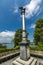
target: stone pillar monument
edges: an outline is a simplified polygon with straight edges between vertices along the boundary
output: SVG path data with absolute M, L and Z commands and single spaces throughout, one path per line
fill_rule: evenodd
M 29 45 L 27 41 L 25 40 L 27 39 L 26 36 L 26 29 L 25 25 L 26 27 L 25 22 L 25 8 L 21 7 L 20 6 L 22 18 L 22 31 L 23 29 L 22 36 L 22 42 L 20 42 L 20 57 L 19 57 L 12 62 L 12 65 L 39 65 L 39 62 L 36 61 L 38 60 L 32 57 L 30 57 Z
M 26 31 L 25 18 L 25 8 L 21 7 L 20 6 L 22 18 L 22 31 L 23 29 L 22 36 L 22 42 L 20 44 L 20 58 L 23 60 L 28 60 L 30 58 L 29 45 L 27 41 L 26 40 Z

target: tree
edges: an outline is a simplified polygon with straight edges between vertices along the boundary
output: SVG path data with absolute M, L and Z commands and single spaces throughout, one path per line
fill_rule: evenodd
M 34 34 L 34 41 L 36 45 L 43 45 L 43 18 L 42 18 L 38 20 L 37 19 L 36 24 Z
M 18 29 L 15 34 L 14 36 L 13 43 L 14 41 L 14 46 L 16 46 L 20 44 L 18 43 L 22 41 L 22 29 Z M 28 33 L 26 31 L 26 37 L 28 37 Z M 29 41 L 28 38 L 27 41 Z

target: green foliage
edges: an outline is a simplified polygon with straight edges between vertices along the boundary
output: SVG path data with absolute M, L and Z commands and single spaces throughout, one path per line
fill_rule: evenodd
M 38 46 L 41 47 L 43 47 L 43 43 L 42 42 L 38 42 Z
M 17 46 L 14 48 L 16 50 L 20 48 L 21 47 Z
M 36 45 L 40 45 L 38 44 L 43 45 L 43 18 L 40 19 L 36 21 L 36 25 L 34 33 L 34 42 Z
M 22 29 L 18 29 L 15 34 L 13 41 L 14 42 L 14 46 L 17 46 L 18 44 L 18 42 L 22 41 Z
M 13 40 L 15 48 L 17 45 L 19 45 L 19 44 L 22 40 L 22 29 L 18 29 L 16 32 Z M 28 37 L 28 33 L 26 31 L 26 37 Z M 29 41 L 28 38 L 27 41 Z
M 14 47 L 16 48 L 10 48 L 12 49 L 6 48 L 0 48 L 0 53 L 5 52 L 6 52 L 19 49 L 19 46 Z
M 36 46 L 30 46 L 30 50 L 39 51 L 43 51 L 43 47 L 41 46 L 42 47 Z

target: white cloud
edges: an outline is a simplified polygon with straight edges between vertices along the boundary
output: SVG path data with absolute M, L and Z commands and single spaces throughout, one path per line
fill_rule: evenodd
M 30 27 L 30 29 L 34 28 L 33 29 L 35 28 L 35 24 L 31 24 Z
M 43 11 L 43 7 L 41 7 L 39 11 L 36 16 L 37 16 Z
M 0 33 L 0 43 L 10 43 L 14 36 L 15 32 L 9 31 L 3 31 L 1 32 Z
M 16 6 L 15 7 L 11 7 L 11 9 L 9 9 L 10 13 L 11 11 L 13 15 L 14 14 L 18 13 L 18 7 Z
M 18 13 L 18 7 L 15 7 L 13 13 Z
M 23 7 L 26 7 L 26 18 L 29 18 L 33 16 L 39 11 L 41 2 L 43 1 L 41 0 L 31 0 L 30 3 Z

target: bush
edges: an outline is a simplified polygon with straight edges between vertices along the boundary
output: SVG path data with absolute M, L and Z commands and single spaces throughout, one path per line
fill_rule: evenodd
M 35 46 L 30 46 L 30 50 L 34 50 L 35 52 L 35 50 L 38 51 L 43 51 L 43 47 Z
M 0 53 L 10 51 L 19 49 L 19 46 L 15 46 L 17 47 L 9 49 L 7 48 L 0 48 Z
M 17 46 L 14 48 L 16 50 L 20 48 L 21 47 Z
M 42 42 L 38 42 L 38 46 L 41 47 L 43 47 L 43 43 Z

